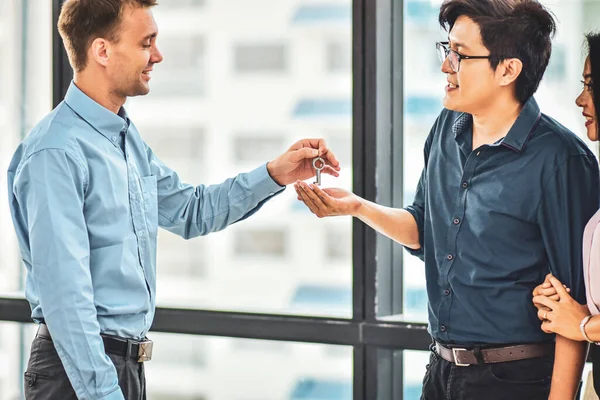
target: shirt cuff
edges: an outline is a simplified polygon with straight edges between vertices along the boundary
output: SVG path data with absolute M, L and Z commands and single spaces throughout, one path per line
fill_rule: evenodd
M 403 246 L 406 250 L 408 253 L 421 259 L 422 260 L 424 259 L 424 255 L 422 239 L 422 232 L 419 228 L 419 236 L 420 248 L 415 250 L 406 246 Z M 418 216 L 412 207 L 406 207 L 405 210 L 409 212 L 413 217 L 415 221 L 419 221 Z
M 258 199 L 265 199 L 273 196 L 285 190 L 285 186 L 281 186 L 274 181 L 269 174 L 267 168 L 267 163 L 266 163 L 247 174 L 247 180 L 249 187 Z
M 118 389 L 104 396 L 99 398 L 99 400 L 125 400 L 124 396 L 121 389 L 120 388 L 116 388 Z

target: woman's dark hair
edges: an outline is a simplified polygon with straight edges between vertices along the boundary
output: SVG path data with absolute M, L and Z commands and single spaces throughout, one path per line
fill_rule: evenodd
M 461 16 L 469 17 L 479 26 L 483 44 L 491 53 L 490 65 L 495 70 L 500 62 L 509 58 L 517 58 L 523 63 L 523 69 L 516 82 L 516 97 L 522 105 L 536 92 L 542 79 L 550 59 L 552 48 L 552 39 L 556 32 L 556 22 L 552 14 L 536 0 L 445 0 L 440 9 L 439 20 L 441 26 L 448 31 L 452 29 L 457 19 Z
M 592 97 L 596 114 L 595 118 L 598 131 L 598 137 L 600 137 L 600 124 L 599 120 L 600 114 L 600 33 L 590 33 L 586 35 L 587 47 L 591 66 L 592 84 Z

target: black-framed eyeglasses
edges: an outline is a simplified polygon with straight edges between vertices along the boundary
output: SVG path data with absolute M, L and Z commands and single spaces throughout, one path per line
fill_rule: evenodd
M 437 52 L 441 62 L 444 63 L 448 58 L 450 66 L 455 73 L 459 72 L 460 68 L 460 64 L 462 60 L 475 59 L 491 59 L 492 55 L 486 56 L 469 56 L 463 55 L 457 52 L 449 47 L 450 42 L 437 42 L 436 45 Z

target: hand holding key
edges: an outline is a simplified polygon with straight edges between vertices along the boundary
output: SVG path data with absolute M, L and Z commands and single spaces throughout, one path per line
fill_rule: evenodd
M 339 176 L 340 164 L 335 155 L 327 146 L 326 142 L 322 139 L 305 139 L 295 143 L 286 152 L 276 159 L 267 164 L 268 173 L 275 182 L 282 186 L 292 183 L 298 180 L 305 180 L 313 177 L 317 166 L 320 167 L 317 178 L 320 182 L 320 174 L 325 173 L 337 177 Z M 324 164 L 314 163 L 315 158 L 320 158 Z

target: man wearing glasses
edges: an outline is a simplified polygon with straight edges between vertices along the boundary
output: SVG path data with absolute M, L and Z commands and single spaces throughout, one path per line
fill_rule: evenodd
M 531 300 L 534 288 L 550 271 L 571 288 L 571 294 L 580 302 L 585 300 L 580 251 L 584 226 L 598 208 L 599 196 L 598 186 L 585 183 L 599 180 L 596 158 L 575 135 L 541 112 L 533 96 L 548 65 L 555 26 L 554 18 L 535 0 L 446 0 L 441 7 L 439 18 L 441 25 L 449 31 L 449 41 L 437 44 L 447 82 L 444 106 L 425 143 L 425 164 L 413 204 L 403 209 L 392 209 L 368 202 L 351 193 L 338 189 L 323 189 L 300 182 L 295 183 L 299 198 L 318 216 L 353 215 L 381 233 L 399 242 L 425 261 L 429 307 L 429 330 L 434 340 L 430 361 L 424 381 L 422 399 L 501 400 L 574 399 L 584 359 L 585 345 L 543 333 Z

